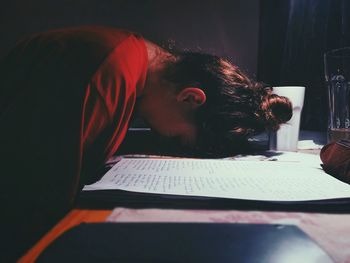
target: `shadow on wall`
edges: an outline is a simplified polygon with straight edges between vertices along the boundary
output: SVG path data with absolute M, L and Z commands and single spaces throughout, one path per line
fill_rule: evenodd
M 3 3 L 0 12 L 1 21 L 0 28 L 2 35 L 0 46 L 0 56 L 4 55 L 15 43 L 21 37 L 28 34 L 53 28 L 91 24 L 108 25 L 132 30 L 141 33 L 147 38 L 158 43 L 168 40 L 175 41 L 177 48 L 198 49 L 228 58 L 243 69 L 251 77 L 256 77 L 259 19 L 259 0 L 226 0 L 218 2 L 214 1 L 202 1 L 198 0 L 190 1 L 134 0 L 74 0 L 49 1 L 43 0 L 26 1 L 22 0 L 14 0 Z

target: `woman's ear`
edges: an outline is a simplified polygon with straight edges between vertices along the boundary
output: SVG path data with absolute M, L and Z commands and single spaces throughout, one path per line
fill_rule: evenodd
M 192 108 L 196 108 L 202 105 L 206 102 L 206 95 L 204 91 L 202 89 L 193 87 L 189 87 L 182 89 L 177 95 L 177 101 L 181 102 L 186 103 Z

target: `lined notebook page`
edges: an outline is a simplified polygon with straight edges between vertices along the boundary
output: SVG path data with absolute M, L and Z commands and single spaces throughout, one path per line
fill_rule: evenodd
M 350 198 L 350 186 L 328 175 L 320 168 L 307 166 L 303 164 L 288 162 L 254 161 L 213 160 L 201 159 L 137 159 L 123 159 L 115 165 L 103 176 L 101 180 L 93 184 L 85 186 L 83 190 L 97 190 L 116 189 L 146 193 L 181 195 L 190 196 L 215 197 L 254 200 L 277 201 L 307 201 L 340 198 Z

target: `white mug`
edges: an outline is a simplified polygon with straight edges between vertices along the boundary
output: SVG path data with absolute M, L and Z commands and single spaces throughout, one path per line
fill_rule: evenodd
M 300 128 L 300 124 L 301 114 L 304 102 L 305 91 L 305 87 L 301 86 L 279 86 L 277 87 L 273 87 L 273 93 L 282 96 L 287 97 L 291 101 L 293 109 L 293 115 L 291 119 L 286 123 L 281 125 L 279 129 L 275 132 L 271 132 L 269 135 L 269 144 L 270 150 L 281 151 L 291 151 L 296 152 L 298 148 L 299 132 Z

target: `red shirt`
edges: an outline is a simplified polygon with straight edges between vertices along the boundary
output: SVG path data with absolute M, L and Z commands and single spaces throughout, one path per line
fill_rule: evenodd
M 30 36 L 20 41 L 12 51 L 0 61 L 0 178 L 3 188 L 0 192 L 1 202 L 6 213 L 1 218 L 1 224 L 7 226 L 1 238 L 6 245 L 4 249 L 9 258 L 22 253 L 72 207 L 76 194 L 83 185 L 97 179 L 97 172 L 107 158 L 116 152 L 125 135 L 137 96 L 141 93 L 145 82 L 148 61 L 146 47 L 142 37 L 129 32 L 106 27 L 93 27 L 88 26 L 54 30 Z
M 84 101 L 84 105 L 82 121 L 82 151 L 85 159 L 84 165 L 88 165 L 86 162 L 90 163 L 101 158 L 105 161 L 115 153 L 123 140 L 126 134 L 137 96 L 140 95 L 144 87 L 147 70 L 147 50 L 143 39 L 138 36 L 131 34 L 127 36 L 121 34 L 122 40 L 115 47 L 101 64 L 93 76 L 87 86 Z
M 147 51 L 143 38 L 133 33 L 108 27 L 94 26 L 79 27 L 53 30 L 27 37 L 21 41 L 17 45 L 0 63 L 0 139 L 1 181 L 19 192 L 18 198 L 29 198 L 28 202 L 45 206 L 49 203 L 66 203 L 67 198 L 71 200 L 78 188 L 77 187 L 97 179 L 96 172 L 110 156 L 116 152 L 126 133 L 137 97 L 143 90 L 148 64 Z

